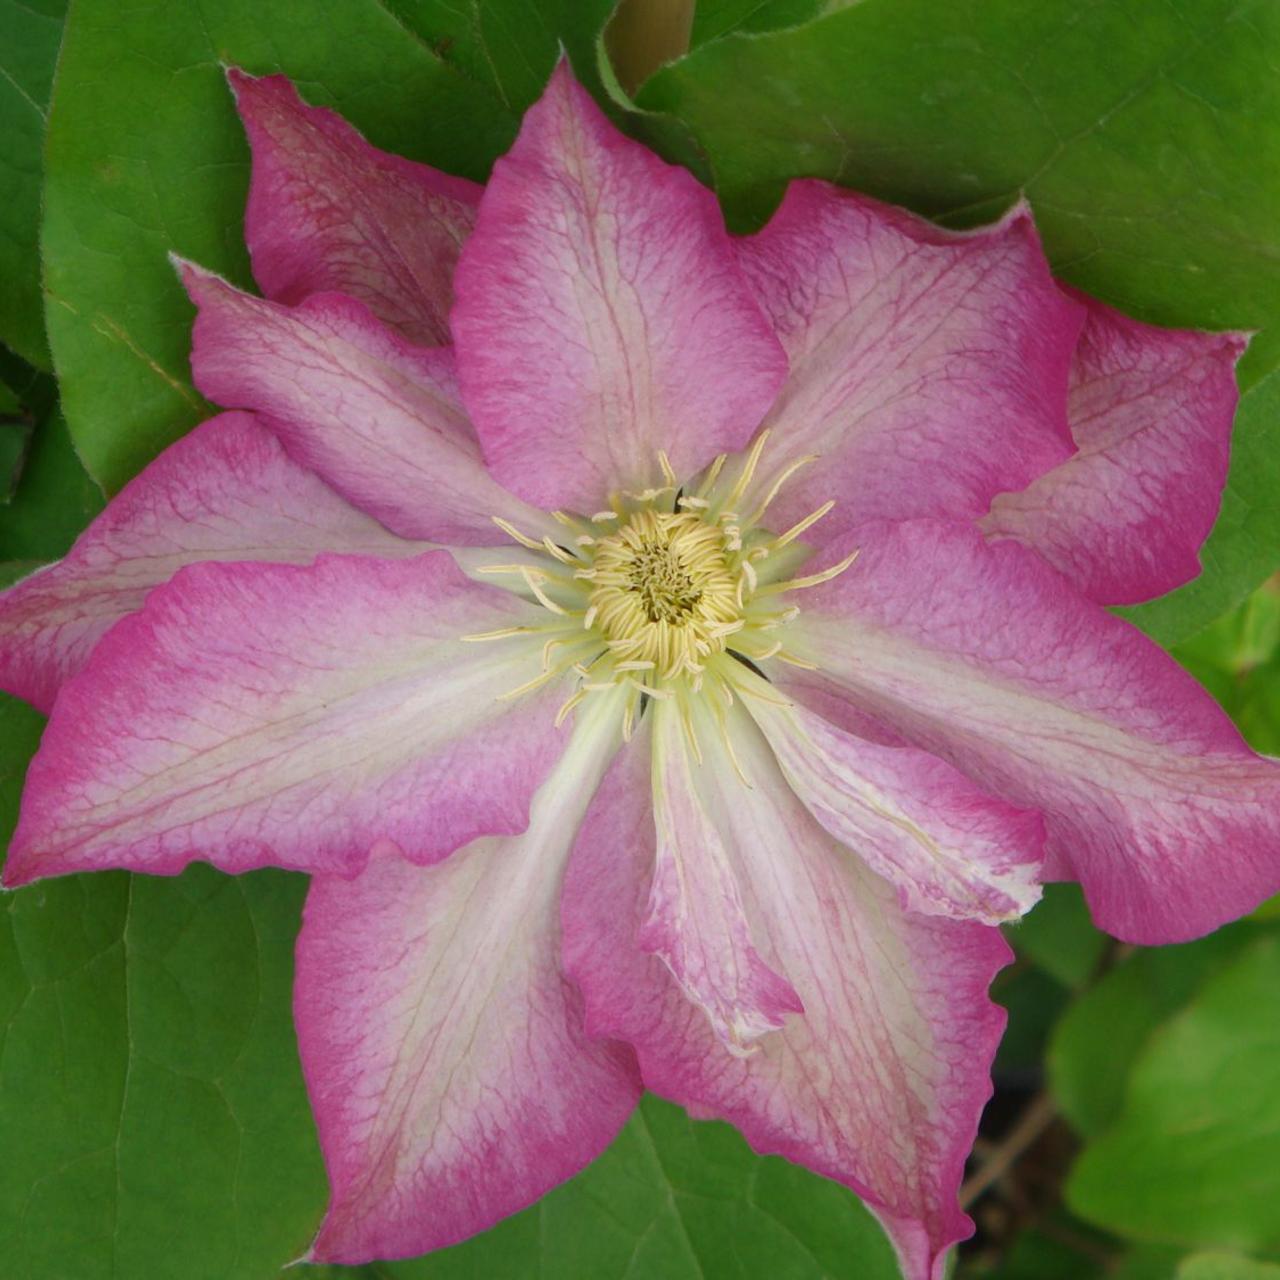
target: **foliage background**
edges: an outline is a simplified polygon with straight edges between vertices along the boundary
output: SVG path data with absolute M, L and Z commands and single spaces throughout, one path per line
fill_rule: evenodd
M 1060 276 L 1155 323 L 1259 331 L 1244 365 L 1231 480 L 1200 580 L 1128 615 L 1206 682 L 1260 751 L 1280 747 L 1280 428 L 1280 5 L 1252 0 L 699 0 L 690 52 L 624 96 L 600 40 L 614 0 L 10 0 L 0 3 L 0 582 L 61 555 L 109 494 L 206 413 L 186 365 L 191 311 L 165 261 L 171 249 L 250 284 L 241 226 L 249 158 L 222 75 L 225 64 L 290 74 L 310 101 L 336 106 L 380 146 L 482 180 L 563 49 L 618 123 L 714 185 L 736 230 L 759 225 L 790 175 L 823 175 L 959 226 L 988 219 L 1025 191 Z M 304 881 L 268 871 L 232 880 L 200 866 L 172 880 L 106 875 L 36 885 L 0 900 L 0 1259 L 11 1280 L 274 1280 L 304 1250 L 324 1205 L 324 1181 L 288 1018 L 292 951 Z M 996 984 L 1011 1020 L 972 1173 L 979 1237 L 961 1252 L 956 1274 L 997 1280 L 1280 1280 L 1280 907 L 1270 906 L 1202 941 L 1152 952 L 1118 946 L 1092 929 L 1077 892 L 1062 885 L 1010 934 L 1019 958 Z M 733 1131 L 650 1098 L 610 1151 L 576 1180 L 481 1238 L 423 1260 L 290 1273 L 325 1280 L 752 1280 L 892 1280 L 897 1269 L 877 1225 L 849 1192 L 779 1161 L 755 1157 Z M 0 700 L 0 834 L 7 835 L 42 720 L 20 702 Z

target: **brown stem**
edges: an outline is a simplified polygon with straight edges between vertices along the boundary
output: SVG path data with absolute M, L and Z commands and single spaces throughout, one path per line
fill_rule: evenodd
M 1041 1093 L 1032 1100 L 1011 1130 L 1005 1135 L 960 1188 L 959 1199 L 961 1207 L 966 1209 L 1006 1173 L 1046 1130 L 1055 1118 L 1057 1113 L 1054 1101 L 1048 1093 Z
M 696 0 L 621 0 L 605 31 L 605 42 L 614 70 L 623 89 L 630 95 L 659 67 L 678 58 L 688 51 Z

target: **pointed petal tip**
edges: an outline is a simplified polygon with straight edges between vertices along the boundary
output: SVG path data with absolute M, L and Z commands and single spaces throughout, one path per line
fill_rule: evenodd
M 571 62 L 564 44 L 560 42 L 557 60 L 547 83 L 547 92 L 553 88 L 562 92 L 570 87 L 581 87 L 573 70 Z
M 236 95 L 282 91 L 293 97 L 297 97 L 297 91 L 290 77 L 282 73 L 273 73 L 255 74 L 236 64 L 221 62 L 228 83 Z
M 234 65 L 223 64 L 225 75 L 243 122 L 249 124 L 251 118 L 259 109 L 273 104 L 301 109 L 305 107 L 296 87 L 289 77 L 280 73 L 256 75 Z
M 669 449 L 674 470 L 691 476 L 718 454 L 743 448 L 775 399 L 786 372 L 786 356 L 739 270 L 715 197 L 691 175 L 620 132 L 562 59 L 524 120 L 512 149 L 495 164 L 474 232 L 459 257 L 450 322 L 458 357 L 460 389 L 495 479 L 539 507 L 599 509 L 603 494 L 617 487 L 644 487 L 658 447 Z
M 566 50 L 561 44 L 560 55 L 541 96 L 530 109 L 529 116 L 539 112 L 539 108 L 552 108 L 568 111 L 581 121 L 588 121 L 595 125 L 603 124 L 612 132 L 618 131 L 591 93 L 578 78 Z
M 222 286 L 229 287 L 220 275 L 173 251 L 168 251 L 168 259 L 193 304 L 199 306 L 212 287 Z
M 11 844 L 3 869 L 0 873 L 0 892 L 14 892 L 38 881 L 67 874 L 66 870 L 49 866 L 41 867 L 39 857 L 30 849 L 29 841 L 24 840 L 21 825 Z
M 1024 191 L 1020 191 L 1017 198 L 996 222 L 998 224 L 1025 221 L 1035 225 L 1035 217 L 1034 210 L 1029 198 Z

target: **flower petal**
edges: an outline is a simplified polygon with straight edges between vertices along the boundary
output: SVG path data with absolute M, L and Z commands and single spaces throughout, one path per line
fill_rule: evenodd
M 611 490 L 654 483 L 657 451 L 666 450 L 679 476 L 689 476 L 718 454 L 744 445 L 767 410 L 785 372 L 785 358 L 740 275 L 714 197 L 685 171 L 668 165 L 614 129 L 562 61 L 541 100 L 529 110 L 512 151 L 497 163 L 482 200 L 475 232 L 463 250 L 455 281 L 456 303 L 452 318 L 463 396 L 496 477 L 538 507 L 599 510 Z
M 380 324 L 361 303 L 338 294 L 315 294 L 293 309 L 246 294 L 193 264 L 178 261 L 178 268 L 198 311 L 191 364 L 199 389 L 222 405 L 259 411 L 295 459 L 319 474 L 341 494 L 401 536 L 467 545 L 500 542 L 490 519 L 496 514 L 539 533 L 557 527 L 497 485 L 484 468 L 478 445 L 457 397 L 450 349 L 414 347 Z
M 0 686 L 48 713 L 60 686 L 83 666 L 98 639 L 121 617 L 140 608 L 148 592 L 187 564 L 205 560 L 307 562 L 323 551 L 367 552 L 387 556 L 411 554 L 424 548 L 400 539 L 343 500 L 316 477 L 291 461 L 273 435 L 246 413 L 225 413 L 205 422 L 159 456 L 119 494 L 81 536 L 64 560 L 40 570 L 0 596 Z
M 637 947 L 655 838 L 645 798 L 647 761 L 640 751 L 620 754 L 584 822 L 567 877 L 563 910 L 566 969 L 584 991 L 590 1032 L 627 1039 L 635 1046 L 646 1086 L 703 1114 L 729 1119 L 760 1152 L 777 1153 L 851 1186 L 876 1210 L 899 1249 L 908 1280 L 941 1276 L 941 1250 L 973 1229 L 954 1198 L 990 1082 L 988 1072 L 1005 1017 L 987 998 L 986 987 L 1010 955 L 997 929 L 903 912 L 893 889 L 823 831 L 790 791 L 745 711 L 731 711 L 733 744 L 751 787 L 738 780 L 714 734 L 704 734 L 704 798 L 734 862 L 747 911 L 767 962 L 792 980 L 806 1008 L 744 1057 L 728 1055 L 699 1011 L 684 998 L 665 967 Z
M 730 857 L 699 794 L 700 767 L 694 763 L 676 705 L 659 703 L 654 712 L 654 819 L 657 835 L 652 887 L 646 917 L 637 937 L 641 949 L 661 956 L 688 997 L 705 1012 L 718 1038 L 730 1052 L 742 1055 L 759 1036 L 783 1026 L 785 1014 L 804 1011 L 792 986 L 762 960 L 753 942 Z
M 785 529 L 831 498 L 838 504 L 817 529 L 828 538 L 865 519 L 983 515 L 996 492 L 1022 487 L 1067 457 L 1071 449 L 1064 408 L 1069 366 L 1083 314 L 1052 282 L 1028 208 L 1021 204 L 995 225 L 967 233 L 948 232 L 901 210 L 817 181 L 796 181 L 767 227 L 739 243 L 739 260 L 786 348 L 792 371 L 768 420 L 789 459 L 815 453 L 820 459 L 789 482 L 771 509 L 771 527 Z
M 788 781 L 813 816 L 835 838 L 861 856 L 871 868 L 897 888 L 903 909 L 995 924 L 1024 914 L 1038 899 L 1044 831 L 1040 814 L 1017 809 L 987 795 L 950 765 L 922 750 L 881 745 L 850 734 L 800 705 L 782 706 L 764 680 L 744 671 L 740 686 L 748 694 L 745 705 L 767 738 Z
M 337 291 L 359 299 L 381 320 L 413 341 L 432 345 L 449 341 L 448 314 L 452 300 L 451 279 L 460 247 L 472 228 L 482 187 L 376 149 L 335 112 L 305 105 L 288 79 L 279 75 L 256 78 L 234 69 L 227 72 L 254 155 L 245 231 L 255 276 L 267 298 L 293 305 L 312 294 Z
M 800 656 L 821 663 L 822 673 L 797 678 L 774 672 L 783 688 L 803 698 L 805 685 L 838 686 L 863 711 L 884 721 L 916 745 L 938 754 L 995 795 L 1045 813 L 1050 871 L 1079 878 L 1099 926 L 1130 942 L 1156 944 L 1192 938 L 1234 918 L 1280 887 L 1280 767 L 1253 754 L 1209 695 L 1167 655 L 1128 624 L 1083 598 L 1036 554 L 1010 541 L 989 545 L 970 527 L 924 521 L 865 528 L 852 538 L 863 549 L 851 568 L 832 582 L 805 592 L 791 643 Z
M 1134 603 L 1160 595 L 1194 578 L 1200 571 L 1198 553 L 1217 516 L 1228 469 L 1231 427 L 1239 395 L 1233 371 L 1248 342 L 1245 336 L 1162 329 L 1143 324 L 1082 296 L 1089 313 L 1072 368 L 1069 415 L 1079 453 L 1020 492 L 997 495 L 981 526 L 992 537 L 1012 537 L 1037 550 L 1091 598 L 1103 604 Z
M 401 561 L 326 555 L 311 565 L 192 564 L 151 594 L 141 612 L 123 619 L 100 641 L 85 669 L 63 687 L 31 770 L 4 881 L 11 886 L 45 876 L 116 866 L 165 875 L 200 857 L 233 872 L 266 864 L 351 874 L 378 838 L 394 839 L 417 862 L 431 862 L 479 835 L 523 830 L 531 795 L 558 754 L 562 735 L 553 728 L 555 690 L 512 703 L 495 700 L 538 670 L 538 638 L 466 643 L 461 635 L 539 622 L 538 609 L 506 593 L 468 581 L 443 551 Z
M 563 866 L 588 800 L 617 742 L 621 708 L 589 702 L 565 756 L 534 801 L 530 829 L 519 837 L 479 840 L 430 869 L 414 867 L 384 845 L 354 882 L 323 875 L 313 880 L 298 948 L 295 1012 L 301 1055 L 332 1187 L 330 1207 L 308 1260 L 348 1263 L 414 1255 L 455 1242 L 518 1210 L 579 1170 L 610 1142 L 640 1097 L 634 1056 L 621 1044 L 592 1040 L 583 1031 L 581 997 L 560 971 L 558 906 Z

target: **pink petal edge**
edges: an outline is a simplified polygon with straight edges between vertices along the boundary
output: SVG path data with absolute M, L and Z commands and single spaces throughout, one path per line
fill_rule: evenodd
M 395 840 L 413 861 L 429 863 L 481 834 L 518 832 L 526 826 L 529 799 L 561 751 L 564 735 L 552 726 L 559 691 L 546 690 L 511 704 L 496 699 L 540 669 L 536 637 L 468 645 L 461 636 L 533 621 L 537 609 L 506 593 L 467 580 L 444 551 L 408 559 L 324 555 L 309 566 L 204 563 L 187 566 L 102 638 L 85 668 L 62 688 L 30 771 L 3 881 L 10 888 L 46 876 L 115 867 L 171 875 L 197 857 L 233 873 L 265 865 L 348 875 L 358 870 L 377 839 Z
M 539 102 L 528 111 L 512 151 L 498 161 L 481 202 L 478 223 L 458 262 L 452 320 L 462 394 L 497 480 L 539 507 L 598 511 L 613 490 L 661 484 L 657 453 L 666 450 L 678 476 L 689 477 L 719 453 L 744 446 L 765 413 L 785 373 L 785 358 L 741 277 L 714 196 L 684 170 L 666 164 L 613 127 L 562 61 Z
M 887 746 L 849 733 L 799 704 L 779 706 L 776 688 L 746 671 L 739 676 L 747 708 L 766 737 L 789 784 L 816 820 L 835 838 L 861 856 L 874 871 L 896 887 L 903 910 L 996 924 L 1020 917 L 1039 900 L 1045 826 L 1040 813 L 1015 808 L 987 794 L 951 766 L 928 753 L 901 746 Z
M 972 526 L 921 521 L 864 527 L 826 550 L 832 558 L 860 545 L 854 566 L 833 581 L 803 593 L 801 616 L 792 625 L 792 646 L 823 669 L 815 673 L 770 672 L 783 690 L 802 700 L 814 685 L 845 699 L 913 744 L 937 754 L 996 796 L 1045 814 L 1050 874 L 1079 879 L 1098 926 L 1125 940 L 1147 946 L 1185 940 L 1208 932 L 1280 890 L 1280 765 L 1254 754 L 1213 699 L 1164 652 L 1127 623 L 1087 600 L 1035 553 L 1009 540 L 988 545 Z
M 780 467 L 810 453 L 818 458 L 789 481 L 769 511 L 770 528 L 785 529 L 831 499 L 837 505 L 813 531 L 818 540 L 830 539 L 866 519 L 935 516 L 978 518 L 1001 490 L 1021 488 L 1068 457 L 1072 449 L 1065 411 L 1068 372 L 1084 309 L 1063 295 L 1052 280 L 1028 206 L 1020 202 L 995 224 L 966 232 L 947 231 L 908 212 L 816 180 L 792 181 L 779 209 L 763 230 L 738 242 L 738 259 L 787 352 L 791 372 L 766 423 L 774 432 Z
M 534 799 L 530 827 L 524 835 L 479 840 L 429 869 L 413 866 L 388 845 L 375 850 L 367 868 L 352 882 L 319 875 L 311 884 L 299 946 L 294 1010 L 302 1061 L 332 1188 L 330 1206 L 307 1260 L 349 1263 L 410 1256 L 454 1243 L 517 1211 L 577 1172 L 608 1145 L 639 1099 L 641 1088 L 632 1052 L 620 1043 L 592 1039 L 583 1029 L 581 996 L 560 968 L 558 906 L 563 868 L 585 807 L 619 740 L 620 705 L 604 698 L 584 710 L 564 758 Z
M 1232 425 L 1239 395 L 1233 371 L 1248 342 L 1247 335 L 1164 329 L 1138 322 L 1086 296 L 1073 293 L 1087 309 L 1087 320 L 1073 362 L 1068 415 L 1079 452 L 1020 491 L 997 495 L 981 525 L 990 537 L 1011 537 L 1035 549 L 1092 599 L 1103 604 L 1134 603 L 1159 596 L 1194 578 L 1200 571 L 1199 551 L 1217 517 L 1227 476 Z
M 907 1280 L 939 1280 L 946 1248 L 973 1229 L 954 1199 L 981 1110 L 990 1093 L 989 1066 L 1004 1026 L 1004 1012 L 986 997 L 991 977 L 1012 957 L 997 929 L 901 912 L 894 891 L 821 830 L 790 792 L 749 720 L 738 710 L 732 730 L 734 746 L 752 786 L 744 787 L 708 737 L 704 795 L 733 859 L 748 914 L 766 962 L 790 978 L 806 1010 L 759 1040 L 753 1053 L 734 1057 L 720 1044 L 702 1011 L 685 999 L 665 965 L 637 945 L 648 898 L 655 834 L 648 801 L 648 758 L 640 741 L 618 756 L 587 815 L 567 875 L 562 911 L 566 969 L 584 991 L 589 1034 L 627 1039 L 636 1049 L 646 1087 L 685 1105 L 694 1116 L 726 1118 L 763 1154 L 778 1154 L 852 1187 L 876 1211 L 899 1251 Z
M 340 292 L 360 300 L 381 320 L 414 342 L 435 344 L 449 341 L 448 315 L 452 300 L 452 276 L 460 248 L 472 227 L 482 187 L 375 148 L 336 112 L 303 104 L 290 80 L 280 74 L 257 78 L 231 67 L 227 74 L 254 156 L 244 233 L 256 278 L 267 298 L 292 305 L 315 293 Z
M 83 667 L 98 640 L 119 619 L 141 607 L 149 591 L 187 564 L 208 560 L 306 563 L 325 550 L 396 556 L 420 553 L 424 546 L 400 539 L 342 499 L 315 476 L 291 461 L 273 435 L 250 415 L 233 411 L 205 421 L 159 456 L 132 480 L 88 527 L 63 560 L 36 572 L 0 595 L 0 686 L 48 714 L 60 687 Z
M 293 458 L 321 476 L 347 499 L 401 536 L 464 545 L 504 542 L 491 520 L 497 514 L 538 535 L 558 526 L 498 486 L 484 467 L 478 444 L 457 397 L 451 349 L 412 346 L 382 324 L 358 301 L 338 294 L 316 294 L 292 308 L 251 296 L 190 262 L 174 262 L 198 310 L 191 366 L 200 391 L 227 407 L 253 409 L 276 432 Z
M 786 1015 L 804 1012 L 802 1003 L 790 983 L 763 960 L 753 942 L 731 858 L 699 794 L 703 768 L 692 757 L 678 708 L 661 702 L 652 709 L 654 770 L 652 793 L 656 841 L 650 898 L 636 940 L 641 950 L 660 956 L 687 997 L 705 1013 L 719 1041 L 731 1054 L 746 1055 L 761 1036 L 784 1025 Z

